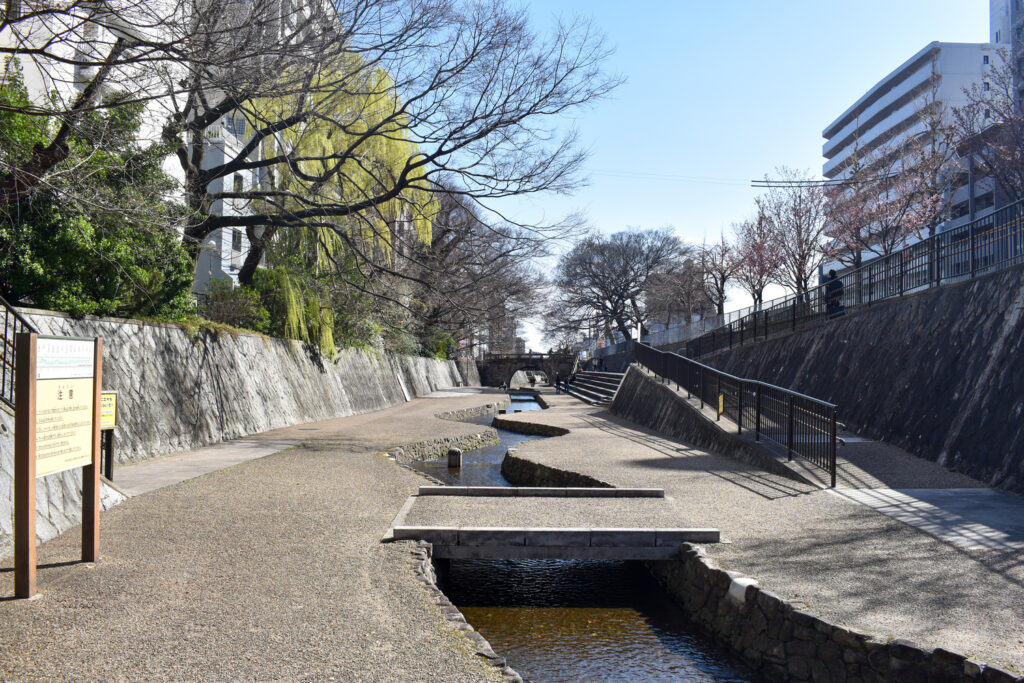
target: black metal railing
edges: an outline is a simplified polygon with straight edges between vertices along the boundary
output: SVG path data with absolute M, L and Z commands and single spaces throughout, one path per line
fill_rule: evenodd
M 35 328 L 12 306 L 0 297 L 0 306 L 3 312 L 3 327 L 0 331 L 0 401 L 13 409 L 15 404 L 15 335 L 22 332 L 36 332 Z
M 636 344 L 636 359 L 639 364 L 686 391 L 689 397 L 698 397 L 702 406 L 711 405 L 720 420 L 722 415 L 736 423 L 738 434 L 745 429 L 753 431 L 755 440 L 768 439 L 785 448 L 789 460 L 796 455 L 829 473 L 832 488 L 836 486 L 836 442 L 837 406 L 781 387 L 754 380 L 738 378 L 677 354 L 657 350 L 645 344 Z
M 874 260 L 839 277 L 842 287 L 833 290 L 830 296 L 826 283 L 801 295 L 794 295 L 770 301 L 759 308 L 738 312 L 727 324 L 687 342 L 684 353 L 690 358 L 788 332 L 842 315 L 851 308 L 925 289 L 968 279 L 1024 263 L 1024 202 L 1017 202 L 983 218 L 936 235 L 891 254 Z

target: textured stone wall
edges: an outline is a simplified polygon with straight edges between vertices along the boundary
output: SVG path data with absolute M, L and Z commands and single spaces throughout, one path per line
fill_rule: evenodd
M 40 334 L 104 338 L 103 389 L 118 391 L 118 425 L 115 431 L 116 461 L 124 463 L 198 447 L 280 427 L 382 409 L 440 389 L 480 384 L 475 364 L 416 357 L 395 356 L 363 350 L 344 350 L 334 364 L 292 342 L 247 334 L 189 334 L 179 326 L 97 318 L 74 319 L 57 313 L 25 312 Z M 37 481 L 37 535 L 42 541 L 80 523 L 80 474 L 77 470 L 42 478 Z M 0 412 L 0 558 L 10 556 L 12 540 L 13 417 Z M 108 506 L 120 501 L 120 494 L 104 485 L 104 503 Z
M 698 447 L 721 454 L 787 478 L 808 483 L 804 478 L 778 461 L 752 442 L 727 432 L 718 424 L 708 419 L 669 386 L 640 370 L 635 366 L 630 366 L 610 407 L 611 413 L 670 437 L 679 439 Z
M 999 487 L 1024 492 L 1024 267 L 1018 267 L 971 281 L 877 303 L 825 325 L 713 355 L 701 361 L 731 373 L 780 385 L 839 405 L 839 420 L 863 435 L 898 445 L 910 452 Z
M 648 568 L 700 628 L 728 646 L 771 681 L 882 681 L 896 683 L 911 681 L 1003 681 L 1014 683 L 1018 678 L 1007 671 L 970 659 L 965 655 L 940 648 L 928 650 L 901 639 L 883 641 L 823 620 L 805 612 L 758 586 L 756 582 L 735 572 L 723 570 L 697 546 L 684 543 L 680 560 L 646 562 Z

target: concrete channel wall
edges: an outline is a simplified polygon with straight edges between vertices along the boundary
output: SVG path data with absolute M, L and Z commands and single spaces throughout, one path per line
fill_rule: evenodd
M 766 381 L 838 404 L 839 419 L 860 435 L 897 445 L 912 453 L 1001 488 L 1024 493 L 1024 267 L 1017 267 L 980 278 L 873 304 L 824 325 L 705 357 L 701 361 L 731 374 Z
M 42 335 L 104 337 L 103 389 L 118 391 L 118 425 L 115 430 L 116 462 L 125 463 L 199 447 L 289 425 L 363 413 L 388 407 L 434 391 L 459 386 L 479 386 L 475 363 L 402 356 L 357 349 L 342 350 L 333 363 L 297 343 L 250 334 L 218 334 L 202 330 L 193 334 L 176 325 L 93 317 L 76 319 L 57 313 L 26 311 L 27 317 Z M 80 471 L 74 470 L 37 479 L 37 535 L 41 541 L 50 538 L 80 522 Z M 0 557 L 10 557 L 12 544 L 13 466 L 13 417 L 0 410 Z M 116 491 L 104 486 L 104 505 L 108 507 L 123 499 Z

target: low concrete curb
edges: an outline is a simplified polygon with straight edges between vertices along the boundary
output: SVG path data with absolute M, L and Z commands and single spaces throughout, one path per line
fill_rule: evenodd
M 665 498 L 665 490 L 658 488 L 614 488 L 592 487 L 549 487 L 545 486 L 531 487 L 467 486 L 420 486 L 418 496 L 483 496 L 506 497 L 584 497 L 591 498 L 600 497 L 623 498 Z

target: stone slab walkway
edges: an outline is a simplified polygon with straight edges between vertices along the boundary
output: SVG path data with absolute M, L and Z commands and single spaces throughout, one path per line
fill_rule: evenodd
M 1021 497 L 1005 493 L 1015 505 L 994 512 L 985 525 L 1005 531 L 1004 544 L 961 545 L 877 511 L 844 491 L 836 495 L 818 486 L 793 481 L 659 435 L 568 397 L 545 394 L 551 410 L 507 416 L 509 420 L 546 424 L 571 430 L 566 436 L 530 441 L 517 446 L 517 456 L 551 467 L 579 473 L 616 486 L 662 486 L 669 497 L 680 501 L 687 526 L 719 527 L 724 543 L 706 547 L 721 566 L 757 579 L 763 587 L 831 622 L 866 632 L 881 638 L 906 638 L 928 647 L 944 647 L 1024 674 L 1024 549 L 1012 544 L 1018 532 L 1001 517 L 1020 509 Z M 992 496 L 982 484 L 881 444 L 862 443 L 846 447 L 840 484 L 851 490 L 880 492 L 916 485 L 933 491 L 914 494 L 921 503 L 966 520 L 977 511 L 957 501 L 966 488 L 976 488 L 978 496 Z
M 420 399 L 383 411 L 283 429 L 251 438 L 273 447 L 299 440 L 304 445 L 197 476 L 178 469 L 184 480 L 132 498 L 101 516 L 101 560 L 94 565 L 79 563 L 79 535 L 73 530 L 39 547 L 38 600 L 13 600 L 11 563 L 0 564 L 0 680 L 200 680 L 477 681 L 498 679 L 498 671 L 483 662 L 466 637 L 454 630 L 415 576 L 410 543 L 379 543 L 396 512 L 424 479 L 378 454 L 386 449 L 427 439 L 471 438 L 480 426 L 437 419 L 437 413 L 478 407 L 498 399 L 497 395 L 457 393 L 450 398 Z

